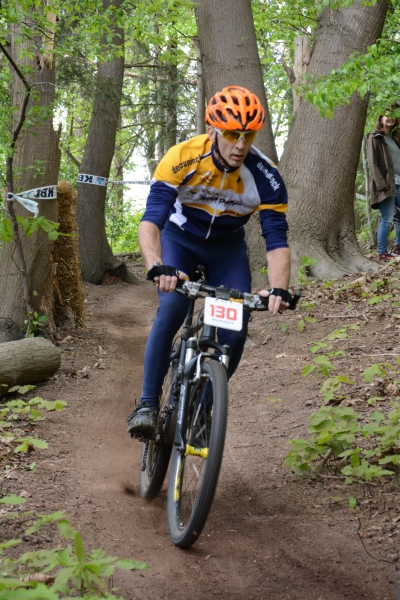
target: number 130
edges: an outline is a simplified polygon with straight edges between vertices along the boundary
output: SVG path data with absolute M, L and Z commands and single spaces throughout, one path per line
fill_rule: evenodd
M 223 319 L 228 319 L 234 322 L 237 318 L 237 310 L 234 308 L 230 307 L 226 309 L 224 306 L 220 305 L 215 306 L 214 304 L 211 304 L 211 316 L 216 318 Z

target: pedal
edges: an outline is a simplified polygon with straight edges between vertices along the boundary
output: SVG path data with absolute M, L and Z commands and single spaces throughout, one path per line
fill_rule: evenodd
M 131 435 L 132 438 L 144 443 L 151 441 L 155 443 L 159 443 L 161 439 L 161 438 L 160 434 L 154 434 L 150 436 L 145 432 L 138 431 Z

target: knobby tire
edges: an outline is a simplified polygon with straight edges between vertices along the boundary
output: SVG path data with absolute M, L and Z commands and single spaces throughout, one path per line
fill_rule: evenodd
M 167 515 L 169 534 L 172 542 L 179 547 L 186 548 L 192 545 L 199 537 L 205 524 L 214 498 L 222 460 L 227 422 L 228 398 L 228 389 L 226 369 L 222 364 L 214 360 L 207 360 L 202 363 L 201 371 L 202 375 L 208 376 L 211 383 L 206 390 L 207 382 L 193 385 L 190 391 L 185 444 L 194 440 L 195 445 L 208 442 L 208 456 L 205 460 L 191 455 L 185 456 L 173 446 L 168 488 Z M 212 390 L 212 400 L 211 429 L 209 435 L 206 430 L 200 435 L 199 440 L 195 440 L 196 422 L 199 412 L 204 412 L 204 406 L 207 402 L 204 397 L 209 398 L 211 384 Z M 207 440 L 201 441 L 203 435 L 207 435 Z
M 171 454 L 171 446 L 167 446 L 163 441 L 164 425 L 163 408 L 169 405 L 172 394 L 171 389 L 175 382 L 179 360 L 175 358 L 170 364 L 167 374 L 164 380 L 163 387 L 160 398 L 160 410 L 156 432 L 161 435 L 161 441 L 158 443 L 151 441 L 142 444 L 140 463 L 139 488 L 141 496 L 147 500 L 152 500 L 158 495 L 162 487 L 167 472 Z M 147 445 L 147 451 L 145 469 L 142 470 L 143 463 Z

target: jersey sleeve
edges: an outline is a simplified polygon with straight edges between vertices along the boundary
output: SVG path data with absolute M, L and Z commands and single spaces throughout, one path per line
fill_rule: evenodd
M 279 248 L 288 247 L 287 237 L 288 227 L 286 216 L 288 205 L 288 199 L 286 187 L 278 170 L 275 166 L 264 159 L 260 159 L 257 165 L 255 178 L 261 201 L 259 208 L 261 231 L 266 243 L 267 252 Z
M 159 229 L 163 228 L 170 212 L 178 195 L 177 189 L 183 179 L 179 178 L 179 173 L 174 173 L 173 168 L 177 160 L 176 153 L 176 147 L 172 147 L 165 155 L 158 165 L 151 183 L 150 190 L 147 200 L 146 207 L 142 220 L 151 222 L 156 225 Z
M 200 154 L 191 153 L 186 144 L 182 143 L 169 149 L 158 165 L 151 183 L 150 191 L 147 199 L 146 208 L 142 220 L 154 223 L 159 229 L 163 228 L 178 195 L 178 188 L 189 177 L 196 171 L 196 166 L 200 159 Z

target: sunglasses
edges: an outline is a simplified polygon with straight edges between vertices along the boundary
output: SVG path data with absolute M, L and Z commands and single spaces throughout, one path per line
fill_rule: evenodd
M 256 137 L 258 132 L 257 131 L 239 132 L 235 131 L 225 130 L 216 129 L 217 133 L 220 133 L 228 142 L 232 143 L 236 143 L 243 139 L 245 144 L 252 144 Z

